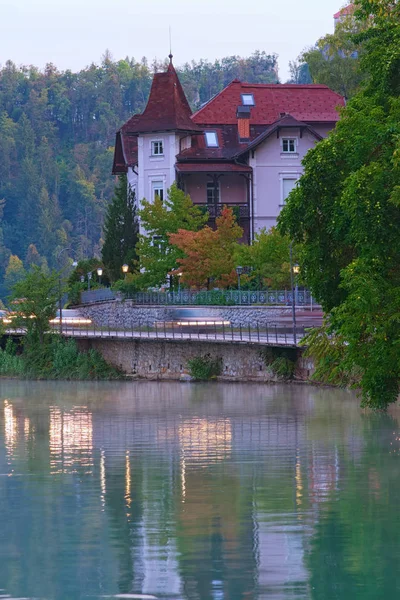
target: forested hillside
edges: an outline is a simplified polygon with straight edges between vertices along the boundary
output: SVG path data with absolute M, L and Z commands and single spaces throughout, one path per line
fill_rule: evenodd
M 99 254 L 104 213 L 112 194 L 115 182 L 111 175 L 114 135 L 119 126 L 133 114 L 144 109 L 150 88 L 153 72 L 163 68 L 162 64 L 130 59 L 115 61 L 106 53 L 100 66 L 93 65 L 77 73 L 59 71 L 50 63 L 43 72 L 34 67 L 19 67 L 8 61 L 0 71 L 0 269 L 1 296 L 5 294 L 19 271 L 33 263 L 59 267 L 57 256 L 62 248 L 73 247 L 75 258 L 84 258 Z M 191 105 L 196 109 L 236 77 L 251 82 L 277 82 L 277 57 L 258 52 L 248 58 L 230 57 L 211 63 L 205 61 L 193 62 L 177 69 Z

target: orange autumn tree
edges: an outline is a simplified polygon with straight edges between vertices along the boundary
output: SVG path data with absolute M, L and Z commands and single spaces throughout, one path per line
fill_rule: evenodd
M 243 230 L 237 223 L 232 209 L 224 206 L 220 215 L 216 220 L 216 229 L 214 230 L 207 226 L 198 231 L 189 231 L 181 229 L 176 233 L 169 234 L 170 243 L 179 248 L 186 255 L 177 261 L 182 272 L 182 282 L 198 288 L 206 286 L 212 281 L 215 286 L 226 287 L 235 283 L 237 278 L 235 270 L 235 263 L 234 256 L 238 241 L 243 236 Z

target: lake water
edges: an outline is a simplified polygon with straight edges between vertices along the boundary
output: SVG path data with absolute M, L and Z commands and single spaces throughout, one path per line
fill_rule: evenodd
M 96 599 L 123 594 L 144 594 L 162 598 L 197 600 L 284 600 L 288 599 L 393 600 L 400 595 L 400 449 L 399 412 L 387 415 L 362 412 L 353 393 L 300 386 L 159 383 L 155 382 L 113 383 L 18 382 L 0 381 L 0 596 L 54 600 Z

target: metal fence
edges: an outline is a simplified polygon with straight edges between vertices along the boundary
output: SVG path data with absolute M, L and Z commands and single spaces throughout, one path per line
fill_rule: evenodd
M 204 323 L 204 321 L 195 321 L 183 326 L 177 322 L 155 322 L 132 322 L 131 326 L 116 327 L 113 323 L 109 322 L 100 327 L 95 324 L 79 326 L 67 324 L 63 324 L 62 331 L 64 336 L 77 338 L 141 339 L 156 340 L 162 339 L 166 340 L 207 341 L 213 342 L 246 343 L 265 345 L 294 346 L 307 334 L 309 327 L 297 326 L 294 331 L 293 324 L 279 324 L 256 322 L 246 325 L 235 326 L 230 323 Z
M 293 297 L 292 290 L 274 290 L 252 291 L 243 290 L 205 291 L 195 291 L 183 290 L 179 292 L 139 292 L 131 294 L 126 294 L 123 298 L 132 300 L 137 305 L 200 305 L 210 306 L 215 305 L 249 306 L 264 305 L 291 305 Z M 81 303 L 94 303 L 116 299 L 116 294 L 106 288 L 81 293 Z M 299 290 L 294 293 L 295 305 L 302 306 L 315 304 L 311 293 L 307 290 Z

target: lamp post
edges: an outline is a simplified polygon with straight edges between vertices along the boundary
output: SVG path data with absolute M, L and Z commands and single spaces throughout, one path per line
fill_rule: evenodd
M 292 315 L 293 333 L 294 343 L 297 347 L 296 319 L 296 302 L 295 298 L 294 279 L 294 268 L 298 267 L 298 265 L 293 266 L 293 253 L 292 242 L 290 245 L 290 276 L 291 280 L 292 300 Z
M 180 294 L 181 290 L 181 278 L 183 274 L 181 271 L 179 274 L 178 272 L 178 294 Z
M 238 266 L 236 267 L 236 271 L 238 278 L 238 284 L 239 300 L 240 305 L 241 303 L 241 291 L 240 282 L 240 278 L 244 270 L 242 266 Z
M 127 265 L 126 263 L 122 265 L 122 272 L 124 273 L 124 277 L 126 280 L 126 276 L 129 270 L 129 268 L 128 263 Z
M 101 286 L 101 278 L 103 273 L 103 269 L 100 267 L 98 268 L 97 269 L 97 274 L 99 278 L 99 283 Z

